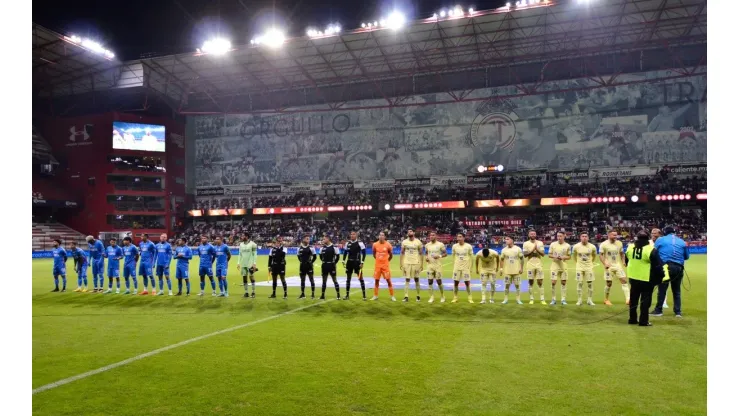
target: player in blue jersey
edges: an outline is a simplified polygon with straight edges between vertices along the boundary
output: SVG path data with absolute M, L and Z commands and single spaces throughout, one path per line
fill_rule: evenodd
M 216 289 L 212 266 L 216 256 L 216 251 L 213 245 L 208 242 L 208 237 L 204 235 L 205 236 L 201 236 L 201 243 L 198 248 L 199 260 L 200 291 L 199 296 L 204 296 L 205 282 L 205 277 L 208 276 L 212 287 L 212 296 L 218 296 Z
M 94 288 L 92 292 L 102 292 L 103 290 L 105 259 L 104 260 L 105 248 L 102 241 L 93 238 L 93 237 L 89 235 L 85 238 L 88 244 L 89 254 L 92 266 L 92 276 Z
M 123 276 L 125 280 L 126 290 L 123 294 L 130 294 L 130 278 L 133 278 L 134 291 L 133 294 L 136 295 L 138 291 L 138 285 L 136 273 L 136 265 L 139 258 L 139 252 L 136 246 L 132 244 L 132 238 L 128 236 L 123 238 L 123 253 L 124 257 Z
M 140 259 L 139 268 L 139 276 L 142 276 L 143 290 L 142 295 L 148 295 L 148 289 L 149 281 L 151 281 L 153 295 L 156 291 L 156 287 L 153 270 L 153 267 L 156 254 L 156 248 L 153 242 L 149 239 L 148 234 L 142 234 L 142 240 L 139 244 Z
M 117 238 L 110 238 L 110 244 L 105 251 L 104 255 L 108 260 L 108 267 L 107 272 L 109 280 L 108 290 L 103 293 L 111 293 L 112 291 L 113 279 L 116 279 L 116 293 L 120 293 L 120 261 L 123 257 L 123 251 L 120 246 L 117 245 Z
M 175 251 L 176 263 L 176 277 L 178 281 L 178 289 L 177 296 L 182 296 L 182 280 L 184 279 L 186 283 L 186 296 L 189 296 L 190 292 L 189 267 L 189 262 L 193 255 L 192 250 L 186 245 L 187 241 L 184 237 L 177 240 L 177 246 Z
M 228 285 L 227 281 L 228 263 L 231 257 L 230 248 L 225 244 L 220 236 L 215 238 L 216 268 L 216 276 L 219 281 L 219 288 L 221 292 L 219 296 L 224 297 L 228 297 Z
M 173 296 L 172 285 L 170 278 L 170 265 L 173 255 L 172 247 L 167 240 L 167 234 L 160 234 L 160 242 L 156 246 L 157 253 L 156 260 L 156 272 L 159 282 L 159 292 L 155 293 L 158 295 L 164 295 L 163 288 L 163 276 L 166 277 L 167 284 L 170 296 Z
M 74 268 L 78 278 L 78 286 L 75 292 L 87 292 L 88 290 L 87 271 L 89 262 L 86 253 L 76 245 L 75 241 L 71 242 L 70 241 L 69 252 L 74 262 Z
M 51 292 L 60 292 L 59 285 L 59 277 L 61 277 L 63 286 L 62 287 L 61 292 L 66 292 L 66 268 L 67 252 L 62 246 L 62 241 L 56 238 L 53 242 L 53 248 L 52 252 L 53 260 L 53 276 L 55 285 L 55 289 Z

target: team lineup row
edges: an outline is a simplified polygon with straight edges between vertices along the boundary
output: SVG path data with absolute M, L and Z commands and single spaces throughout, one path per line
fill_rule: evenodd
M 164 281 L 173 296 L 169 274 L 171 259 L 176 259 L 176 276 L 180 295 L 185 280 L 186 295 L 190 295 L 189 264 L 194 252 L 183 239 L 178 240 L 174 249 L 167 241 L 167 236 L 162 234 L 156 246 L 145 234 L 137 248 L 129 237 L 123 238 L 123 246 L 119 246 L 114 238 L 106 249 L 101 241 L 87 236 L 89 256 L 73 242 L 69 247 L 78 277 L 77 292 L 88 292 L 87 268 L 92 263 L 93 292 L 112 293 L 114 278 L 116 282 L 116 293 L 120 293 L 120 261 L 123 260 L 123 275 L 126 285 L 126 294 L 131 293 L 129 279 L 133 278 L 134 293 L 147 294 L 150 281 L 153 294 L 164 295 Z M 530 304 L 534 303 L 534 283 L 538 285 L 541 304 L 546 304 L 542 260 L 545 255 L 544 242 L 537 240 L 536 232 L 530 231 L 526 241 L 520 249 L 509 236 L 501 252 L 486 248 L 474 254 L 472 246 L 465 242 L 462 234 L 457 235 L 457 242 L 452 245 L 454 293 L 453 302 L 458 302 L 458 283 L 463 280 L 468 296 L 468 302 L 473 303 L 470 285 L 473 264 L 481 281 L 482 303 L 493 302 L 496 275 L 504 277 L 505 295 L 503 303 L 507 303 L 510 285 L 515 285 L 517 303 L 521 304 L 520 291 L 521 274 L 526 270 L 529 283 Z M 609 297 L 613 279 L 619 279 L 628 304 L 630 291 L 625 270 L 625 257 L 622 242 L 617 239 L 616 232 L 610 232 L 607 240 L 600 244 L 600 255 L 585 233 L 580 236 L 581 241 L 571 247 L 560 232 L 557 240 L 549 245 L 552 304 L 556 304 L 556 287 L 559 280 L 561 287 L 561 303 L 566 305 L 567 261 L 574 259 L 578 292 L 578 305 L 582 304 L 583 284 L 588 288 L 587 304 L 593 305 L 594 266 L 598 256 L 604 266 L 605 288 L 604 304 L 611 305 Z M 408 301 L 410 281 L 415 281 L 416 301 L 422 300 L 418 276 L 426 268 L 431 303 L 435 301 L 433 285 L 436 279 L 441 302 L 445 302 L 441 259 L 448 256 L 447 248 L 432 231 L 425 246 L 415 235 L 413 230 L 408 230 L 407 238 L 401 243 L 399 264 L 405 281 L 404 301 Z M 332 279 L 339 300 L 340 294 L 336 265 L 340 262 L 340 250 L 325 236 L 318 255 L 305 236 L 298 250 L 301 290 L 300 298 L 305 298 L 306 279 L 310 281 L 312 299 L 315 295 L 314 264 L 318 258 L 321 264 L 322 292 L 320 299 L 324 299 L 328 278 Z M 196 250 L 199 256 L 200 296 L 204 295 L 206 276 L 210 281 L 213 296 L 228 296 L 227 270 L 231 255 L 230 248 L 217 236 L 211 245 L 205 235 Z M 366 255 L 365 245 L 357 239 L 357 232 L 352 232 L 342 251 L 347 278 L 345 299 L 349 299 L 349 291 L 352 275 L 357 274 L 362 289 L 363 299 L 367 299 L 362 271 Z M 373 277 L 375 281 L 373 300 L 377 300 L 380 280 L 386 280 L 392 301 L 396 301 L 390 273 L 393 248 L 381 232 L 372 247 L 375 264 Z M 255 297 L 255 275 L 257 271 L 257 246 L 245 233 L 239 246 L 237 269 L 241 272 L 246 297 Z M 287 250 L 277 237 L 268 257 L 268 273 L 272 278 L 273 289 L 271 298 L 275 298 L 278 279 L 282 282 L 285 299 L 288 295 L 285 274 Z M 53 249 L 55 291 L 66 291 L 66 268 L 67 252 L 57 239 Z M 108 259 L 108 290 L 104 292 L 104 258 Z M 143 277 L 143 291 L 138 293 L 137 264 L 139 276 Z M 213 268 L 214 262 L 219 288 L 216 292 Z M 159 292 L 156 288 L 155 275 L 159 278 Z M 249 282 L 252 288 L 250 296 L 248 288 Z M 59 289 L 59 277 L 63 286 Z

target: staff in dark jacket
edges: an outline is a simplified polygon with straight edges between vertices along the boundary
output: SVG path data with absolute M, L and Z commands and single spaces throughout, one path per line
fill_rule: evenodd
M 649 326 L 653 325 L 649 321 L 649 311 L 652 300 L 652 295 L 655 284 L 653 269 L 655 265 L 662 270 L 659 257 L 654 249 L 650 244 L 650 239 L 646 231 L 640 231 L 637 235 L 637 241 L 629 245 L 626 252 L 627 268 L 627 273 L 630 283 L 630 299 L 629 324 L 638 324 L 641 326 Z M 638 306 L 640 310 L 639 319 L 637 313 Z
M 663 310 L 662 306 L 666 297 L 669 285 L 673 295 L 673 308 L 676 318 L 682 318 L 682 311 L 681 286 L 684 273 L 684 262 L 689 259 L 689 253 L 688 246 L 685 241 L 675 235 L 675 231 L 673 227 L 666 227 L 664 230 L 664 236 L 657 239 L 654 245 L 655 251 L 657 251 L 663 264 L 667 265 L 670 277 L 670 281 L 662 282 L 658 289 L 658 302 L 655 308 L 651 314 L 653 316 L 663 316 Z

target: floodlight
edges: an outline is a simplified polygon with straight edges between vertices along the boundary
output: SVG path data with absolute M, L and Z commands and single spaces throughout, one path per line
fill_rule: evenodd
M 504 166 L 500 164 L 496 167 L 499 172 L 502 172 L 504 170 Z
M 231 43 L 229 40 L 221 38 L 216 38 L 209 40 L 205 41 L 201 49 L 204 53 L 216 55 L 223 55 L 227 53 L 231 48 Z
M 389 204 L 385 204 L 384 207 L 385 210 L 390 210 L 390 206 Z
M 477 170 L 479 173 L 483 173 L 485 170 L 486 169 L 485 166 L 481 165 L 480 164 L 477 168 Z
M 437 13 L 434 13 L 432 17 L 432 18 L 437 19 L 438 17 Z
M 474 12 L 474 10 L 472 7 L 468 9 L 468 13 L 471 14 L 475 13 Z
M 366 26 L 365 22 L 364 24 L 363 22 L 361 25 L 362 28 L 365 28 Z
M 446 13 L 446 9 L 445 11 L 444 9 L 440 11 L 440 15 L 442 18 L 446 17 L 447 11 Z
M 388 16 L 387 21 L 387 25 L 391 30 L 397 30 L 404 26 L 406 19 L 404 15 L 398 11 L 394 11 Z

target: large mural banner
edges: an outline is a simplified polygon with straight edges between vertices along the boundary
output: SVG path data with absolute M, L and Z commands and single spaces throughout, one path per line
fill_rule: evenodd
M 414 96 L 404 102 L 405 106 L 380 108 L 385 101 L 369 100 L 348 104 L 366 109 L 292 113 L 190 116 L 188 120 L 188 139 L 195 144 L 195 186 L 215 186 L 260 183 L 293 183 L 305 181 L 375 180 L 472 174 L 480 164 L 503 164 L 507 170 L 556 169 L 583 169 L 643 164 L 705 162 L 707 149 L 706 74 L 703 67 L 695 76 L 680 76 L 676 71 L 665 71 L 620 75 L 620 85 L 603 87 L 590 78 L 546 83 L 539 88 L 545 92 L 538 95 L 520 96 L 514 86 L 476 90 L 466 97 L 479 100 L 436 104 L 451 97 L 445 93 Z

